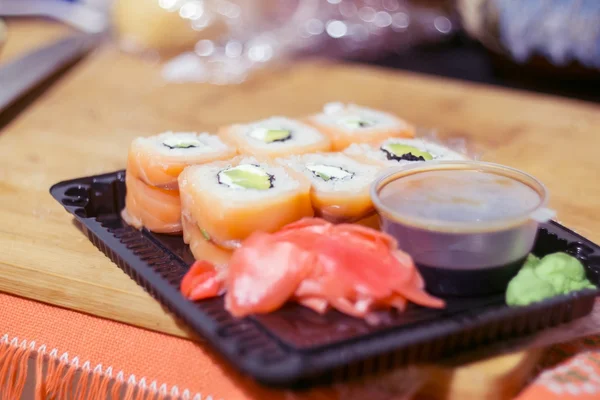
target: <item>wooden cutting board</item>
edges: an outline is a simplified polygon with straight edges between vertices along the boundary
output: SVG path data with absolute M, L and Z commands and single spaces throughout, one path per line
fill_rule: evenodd
M 261 72 L 241 85 L 221 87 L 202 84 L 177 85 L 163 82 L 158 65 L 122 54 L 108 44 L 79 64 L 0 133 L 0 290 L 44 302 L 183 337 L 188 336 L 170 315 L 92 245 L 72 223 L 70 216 L 49 195 L 48 188 L 57 181 L 116 170 L 124 167 L 129 143 L 136 136 L 153 134 L 166 130 L 214 130 L 221 125 L 252 120 L 278 114 L 299 117 L 319 110 L 323 103 L 330 101 L 352 102 L 396 113 L 420 126 L 436 128 L 442 138 L 462 138 L 484 150 L 483 159 L 502 163 L 525 170 L 545 182 L 552 196 L 551 205 L 557 210 L 560 221 L 593 240 L 600 240 L 600 217 L 596 206 L 600 200 L 600 187 L 595 177 L 600 168 L 597 152 L 600 142 L 600 106 L 576 101 L 363 66 L 319 61 L 307 61 Z M 535 355 L 522 353 L 511 366 L 529 365 Z

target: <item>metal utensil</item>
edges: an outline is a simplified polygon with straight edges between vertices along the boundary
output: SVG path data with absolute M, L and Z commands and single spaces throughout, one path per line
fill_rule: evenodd
M 108 13 L 104 10 L 92 7 L 86 4 L 73 3 L 62 0 L 0 0 L 0 16 L 9 17 L 21 17 L 34 16 L 50 18 L 62 22 L 88 34 L 99 33 L 107 30 L 109 22 Z
M 6 40 L 7 34 L 7 28 L 5 23 L 1 18 L 0 20 L 0 47 L 3 45 Z
M 33 51 L 20 58 L 0 67 L 0 112 L 37 85 L 57 71 L 88 51 L 98 42 L 99 37 L 95 35 L 84 35 L 78 34 L 57 41 L 49 45 Z

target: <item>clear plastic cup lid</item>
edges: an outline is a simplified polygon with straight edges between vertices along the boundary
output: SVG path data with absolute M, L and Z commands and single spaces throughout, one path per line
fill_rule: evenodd
M 443 230 L 477 231 L 503 228 L 524 223 L 531 220 L 538 222 L 546 222 L 554 216 L 554 212 L 546 208 L 547 200 L 547 191 L 543 184 L 533 177 L 521 171 L 497 164 L 475 161 L 431 161 L 389 170 L 375 181 L 371 189 L 371 196 L 377 210 L 385 217 L 404 224 L 430 229 Z

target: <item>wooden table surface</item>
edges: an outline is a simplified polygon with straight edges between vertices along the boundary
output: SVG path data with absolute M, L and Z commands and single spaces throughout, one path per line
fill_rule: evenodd
M 0 290 L 13 294 L 179 336 L 188 336 L 155 301 L 96 249 L 74 225 L 68 213 L 49 196 L 48 188 L 60 180 L 124 169 L 129 142 L 136 136 L 155 134 L 165 130 L 215 131 L 221 125 L 278 115 L 298 117 L 317 111 L 327 101 L 352 102 L 396 113 L 420 126 L 436 128 L 442 138 L 462 138 L 484 150 L 482 159 L 509 165 L 533 174 L 546 184 L 551 194 L 550 206 L 557 210 L 559 221 L 595 241 L 600 241 L 600 185 L 596 176 L 600 168 L 600 106 L 582 102 L 435 78 L 421 75 L 355 65 L 316 61 L 306 61 L 262 72 L 241 85 L 221 87 L 202 84 L 177 85 L 161 80 L 159 65 L 120 53 L 107 44 L 80 63 L 0 133 Z M 54 24 L 19 24 L 9 24 L 9 41 L 0 52 L 0 63 L 44 41 L 68 32 Z

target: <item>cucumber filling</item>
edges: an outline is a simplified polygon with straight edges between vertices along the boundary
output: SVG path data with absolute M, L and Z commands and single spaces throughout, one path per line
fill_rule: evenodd
M 185 138 L 171 137 L 163 140 L 162 144 L 170 149 L 184 149 L 200 147 L 203 144 L 199 140 L 192 138 Z
M 351 117 L 343 118 L 338 121 L 338 124 L 346 128 L 350 129 L 369 128 L 375 126 L 377 122 L 360 117 L 356 117 Z
M 274 176 L 269 174 L 261 167 L 257 165 L 245 164 L 223 170 L 218 173 L 218 182 L 231 188 L 242 189 L 267 190 L 273 187 Z
M 433 156 L 429 153 L 412 146 L 400 144 L 396 143 L 397 144 L 390 144 L 382 146 L 381 150 L 385 153 L 388 160 L 403 161 L 428 161 L 433 159 Z
M 292 131 L 285 129 L 276 129 L 259 128 L 252 130 L 248 135 L 253 138 L 261 141 L 265 143 L 282 142 L 289 140 L 292 136 Z
M 314 176 L 322 179 L 325 181 L 351 179 L 355 174 L 340 167 L 321 164 L 307 164 L 306 168 L 313 173 Z

